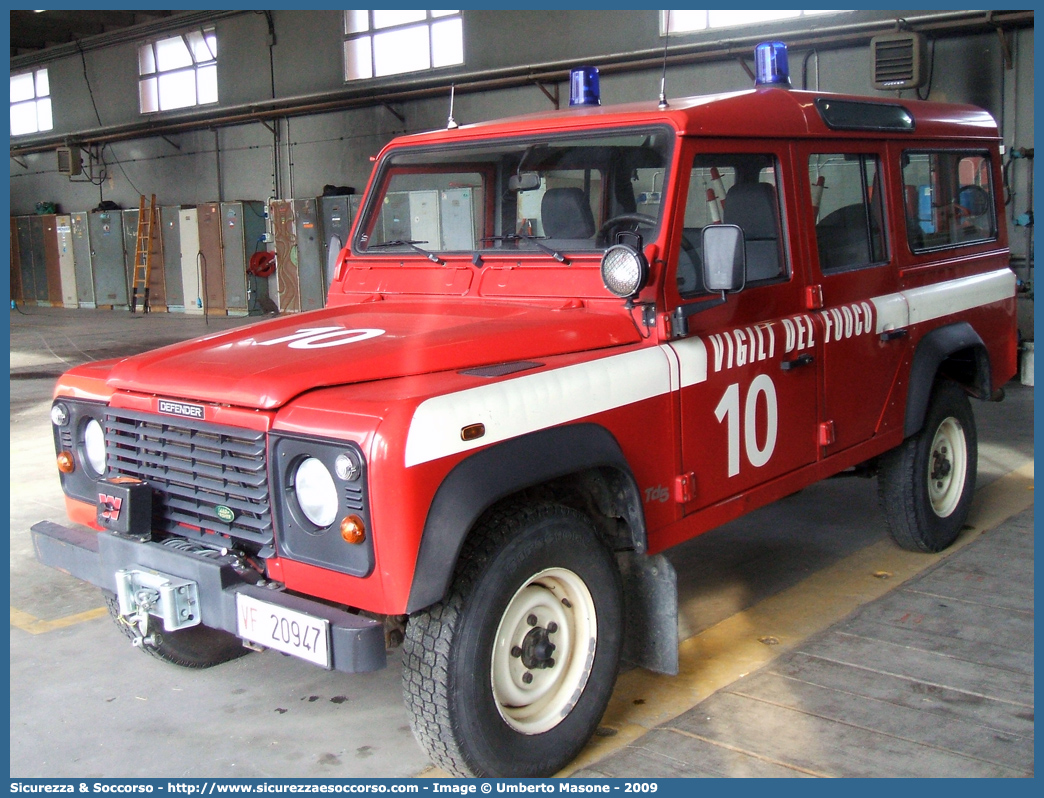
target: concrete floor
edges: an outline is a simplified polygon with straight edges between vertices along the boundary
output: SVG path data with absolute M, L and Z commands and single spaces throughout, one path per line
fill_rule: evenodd
M 399 656 L 392 651 L 387 670 L 365 676 L 330 673 L 273 652 L 252 655 L 206 671 L 184 671 L 134 651 L 101 610 L 98 590 L 34 562 L 28 528 L 41 518 L 65 522 L 47 413 L 55 377 L 74 363 L 131 353 L 253 320 L 179 316 L 31 308 L 11 315 L 11 775 L 15 776 L 354 777 L 437 775 L 412 737 L 401 701 Z M 688 710 L 710 700 L 725 702 L 715 711 L 729 713 L 744 676 L 757 670 L 759 679 L 787 678 L 788 658 L 808 653 L 804 647 L 864 605 L 896 595 L 909 578 L 948 559 L 901 552 L 888 542 L 873 480 L 851 479 L 822 482 L 669 552 L 678 573 L 683 638 L 681 675 L 672 679 L 635 671 L 622 674 L 599 735 L 566 773 L 625 775 L 632 766 L 647 776 L 678 776 L 677 764 L 655 758 L 641 768 L 619 758 L 674 743 Z M 961 540 L 970 546 L 979 535 L 1032 503 L 1033 417 L 1033 390 L 1013 382 L 1003 404 L 974 404 L 980 439 L 978 525 Z M 808 748 L 829 730 L 811 722 L 799 726 Z M 922 776 L 937 772 L 936 748 L 928 747 Z M 1032 751 L 1029 761 L 1008 768 L 1006 774 L 1032 772 Z M 709 733 L 693 721 L 681 731 L 697 737 Z M 698 761 L 688 775 L 721 772 Z M 883 756 L 875 775 L 896 775 Z M 812 762 L 808 775 L 833 772 Z M 1032 569 L 1032 548 L 1018 555 Z M 746 728 L 758 728 L 759 718 L 747 714 Z M 721 738 L 715 752 L 733 744 Z M 742 767 L 720 775 L 744 775 Z M 842 747 L 861 744 L 852 736 Z M 1032 646 L 1028 677 L 1032 685 Z

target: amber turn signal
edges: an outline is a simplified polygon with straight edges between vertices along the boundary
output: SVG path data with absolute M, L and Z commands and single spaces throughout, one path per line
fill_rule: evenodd
M 57 465 L 60 472 L 68 474 L 74 472 L 75 465 L 73 456 L 70 452 L 62 451 L 57 457 Z
M 350 515 L 342 520 L 340 527 L 341 536 L 344 541 L 350 544 L 359 544 L 365 541 L 365 525 L 361 518 L 355 515 Z
M 462 428 L 461 433 L 461 439 L 466 442 L 476 440 L 484 436 L 485 432 L 485 426 L 481 423 L 476 423 Z

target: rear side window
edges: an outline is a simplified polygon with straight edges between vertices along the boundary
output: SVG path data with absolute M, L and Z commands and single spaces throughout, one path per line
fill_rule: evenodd
M 908 151 L 903 154 L 903 171 L 908 237 L 911 250 L 916 252 L 996 239 L 997 227 L 989 154 L 984 152 L 958 152 L 952 151 L 924 152 Z
M 888 261 L 882 200 L 881 171 L 878 156 L 870 154 L 832 153 L 812 155 L 809 160 L 809 176 L 813 206 L 816 216 L 816 233 L 821 271 L 825 273 L 860 268 Z

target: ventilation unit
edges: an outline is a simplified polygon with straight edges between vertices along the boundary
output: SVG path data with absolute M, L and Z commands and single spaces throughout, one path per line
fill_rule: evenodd
M 57 147 L 57 155 L 58 173 L 71 176 L 82 174 L 82 159 L 79 147 L 74 146 L 72 147 Z
M 880 35 L 872 38 L 870 43 L 872 55 L 874 87 L 879 90 L 890 90 L 911 89 L 921 87 L 926 81 L 926 38 L 920 33 L 904 31 L 892 34 Z

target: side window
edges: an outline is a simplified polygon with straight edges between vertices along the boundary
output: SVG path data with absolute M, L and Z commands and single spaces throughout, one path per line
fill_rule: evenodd
M 767 154 L 697 154 L 693 163 L 685 209 L 683 237 L 678 259 L 677 280 L 679 292 L 684 298 L 704 293 L 700 252 L 703 227 L 714 223 L 736 224 L 743 229 L 746 252 L 748 284 L 775 279 L 786 274 L 784 235 L 781 221 L 779 191 L 776 181 L 777 170 L 775 157 Z
M 823 273 L 860 268 L 884 263 L 888 259 L 884 226 L 883 197 L 879 160 L 874 154 L 813 154 L 809 160 L 809 176 L 813 205 L 816 216 L 816 234 L 820 267 Z
M 961 152 L 911 152 L 903 154 L 903 178 L 905 195 L 908 239 L 913 252 L 996 239 L 997 229 L 989 155 L 985 153 Z

